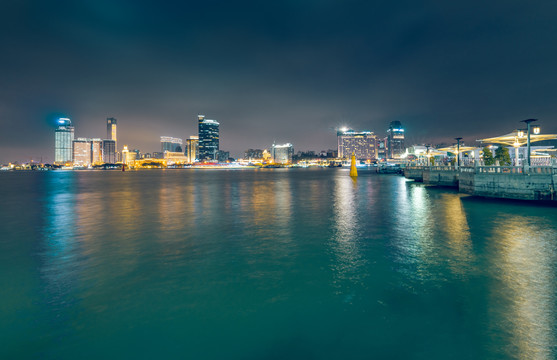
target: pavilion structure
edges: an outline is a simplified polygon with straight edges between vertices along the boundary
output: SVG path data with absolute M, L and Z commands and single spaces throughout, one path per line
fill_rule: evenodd
M 515 149 L 515 166 L 518 166 L 519 153 L 518 149 L 528 143 L 528 138 L 526 130 L 515 130 L 508 134 L 496 137 L 482 139 L 476 140 L 482 143 L 492 143 L 501 144 L 514 147 Z M 530 143 L 540 141 L 557 139 L 557 134 L 530 134 Z
M 460 157 L 460 153 L 461 154 L 465 152 L 473 151 L 477 149 L 477 147 L 465 146 L 459 146 L 455 144 L 449 147 L 442 148 L 436 149 L 434 150 L 448 152 L 456 154 L 456 156 Z

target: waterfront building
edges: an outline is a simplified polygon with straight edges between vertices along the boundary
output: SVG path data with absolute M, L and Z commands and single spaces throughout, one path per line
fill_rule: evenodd
M 72 161 L 75 166 L 89 166 L 94 164 L 98 164 L 102 163 L 103 155 L 103 140 L 97 138 L 93 139 L 83 138 L 77 138 L 72 142 L 72 146 L 73 156 Z
M 102 141 L 102 159 L 104 163 L 108 163 L 113 164 L 117 162 L 116 145 L 116 141 L 114 140 L 109 139 L 105 139 L 103 140 Z
M 349 158 L 353 152 L 357 160 L 362 160 L 371 161 L 377 159 L 377 137 L 372 131 L 361 131 L 357 132 L 351 129 L 342 128 L 337 132 L 338 150 L 338 154 L 339 158 Z
M 202 161 L 212 160 L 216 160 L 219 147 L 219 123 L 214 120 L 206 119 L 204 115 L 198 115 L 198 127 L 199 149 L 199 160 Z
M 404 129 L 399 121 L 392 121 L 387 132 L 387 155 L 389 159 L 400 159 L 405 152 L 404 142 L 405 136 Z
M 263 151 L 265 150 L 259 149 L 249 149 L 244 152 L 244 159 L 247 160 L 259 160 L 263 159 Z
M 290 143 L 285 143 L 287 144 L 279 145 L 273 144 L 271 150 L 271 156 L 273 163 L 278 164 L 288 164 L 292 163 L 292 160 L 294 152 L 293 145 Z
M 177 138 L 166 136 L 162 136 L 160 137 L 161 147 L 161 152 L 169 151 L 172 152 L 182 152 L 182 146 L 183 142 L 181 138 Z
M 197 136 L 190 136 L 190 138 L 186 140 L 186 149 L 185 154 L 188 159 L 187 162 L 192 163 L 196 162 L 199 157 L 199 137 Z
M 73 161 L 73 151 L 74 129 L 71 122 L 70 118 L 61 118 L 57 120 L 57 127 L 55 130 L 55 163 L 62 164 Z
M 78 138 L 73 141 L 73 157 L 72 161 L 75 166 L 89 166 L 91 162 L 91 143 L 88 139 L 82 138 Z
M 164 154 L 164 160 L 166 160 L 167 165 L 180 164 L 188 163 L 188 159 L 184 154 L 183 152 L 179 151 L 180 152 L 175 152 L 165 151 Z
M 378 139 L 377 143 L 377 147 L 378 159 L 382 160 L 387 159 L 388 155 L 388 138 L 386 137 Z
M 134 165 L 134 161 L 135 161 L 137 157 L 137 153 L 134 151 L 129 151 L 128 146 L 126 145 L 124 145 L 122 152 L 122 163 L 126 165 Z
M 107 134 L 106 139 L 113 140 L 115 144 L 115 150 L 117 147 L 117 119 L 112 117 L 108 117 L 110 118 L 107 118 Z
M 92 138 L 94 139 L 90 139 L 91 145 L 91 164 L 100 164 L 103 162 L 102 155 L 102 140 L 98 138 Z

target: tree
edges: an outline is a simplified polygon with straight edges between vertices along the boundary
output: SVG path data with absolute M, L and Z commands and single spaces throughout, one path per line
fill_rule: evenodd
M 483 148 L 483 155 L 482 157 L 485 165 L 487 166 L 491 166 L 495 164 L 495 160 L 492 153 L 490 148 L 486 146 L 486 147 Z
M 511 164 L 511 160 L 508 148 L 501 146 L 496 149 L 495 154 L 495 159 L 498 160 L 501 166 L 510 166 Z

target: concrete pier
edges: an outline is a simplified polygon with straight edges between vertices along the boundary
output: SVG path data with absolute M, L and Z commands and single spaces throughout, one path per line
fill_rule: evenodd
M 487 166 L 463 167 L 459 168 L 438 166 L 410 166 L 405 169 L 405 177 L 428 185 L 457 187 L 461 192 L 477 196 L 529 200 L 557 200 L 557 168 L 548 166 L 533 167 L 529 168 L 519 167 Z

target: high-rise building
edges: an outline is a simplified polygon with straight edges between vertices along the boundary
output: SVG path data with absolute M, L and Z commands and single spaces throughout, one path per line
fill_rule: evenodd
M 199 137 L 197 136 L 190 136 L 190 138 L 186 140 L 186 149 L 185 154 L 188 160 L 186 160 L 190 163 L 196 162 L 199 157 Z
M 182 152 L 182 146 L 183 142 L 181 138 L 177 138 L 166 136 L 162 136 L 160 137 L 161 147 L 161 152 L 169 151 L 170 152 Z
M 205 115 L 198 115 L 198 126 L 199 148 L 199 161 L 212 160 L 216 160 L 219 147 L 219 124 L 216 120 L 205 119 Z
M 73 162 L 74 166 L 89 166 L 91 162 L 91 143 L 88 139 L 82 138 L 78 138 L 73 141 Z
M 372 131 L 363 131 L 357 132 L 351 129 L 341 129 L 337 132 L 338 150 L 338 158 L 349 158 L 354 152 L 356 159 L 370 161 L 377 159 L 377 138 Z
M 387 151 L 389 159 L 396 159 L 400 158 L 405 153 L 404 140 L 405 136 L 404 129 L 399 121 L 392 121 L 387 132 Z
M 116 146 L 116 142 L 114 140 L 106 139 L 102 141 L 102 158 L 104 162 L 104 163 L 108 163 L 113 164 L 117 162 Z
M 59 118 L 57 121 L 57 127 L 55 131 L 55 163 L 59 164 L 63 164 L 68 162 L 72 162 L 73 158 L 73 151 L 74 129 L 71 122 L 70 118 Z
M 279 145 L 273 144 L 271 150 L 271 155 L 273 163 L 280 164 L 288 164 L 292 163 L 292 159 L 294 152 L 293 147 L 291 143 L 285 143 L 287 144 Z
M 112 117 L 108 117 L 110 118 L 107 118 L 107 135 L 106 139 L 112 140 L 115 142 L 115 146 L 117 149 L 117 119 Z

